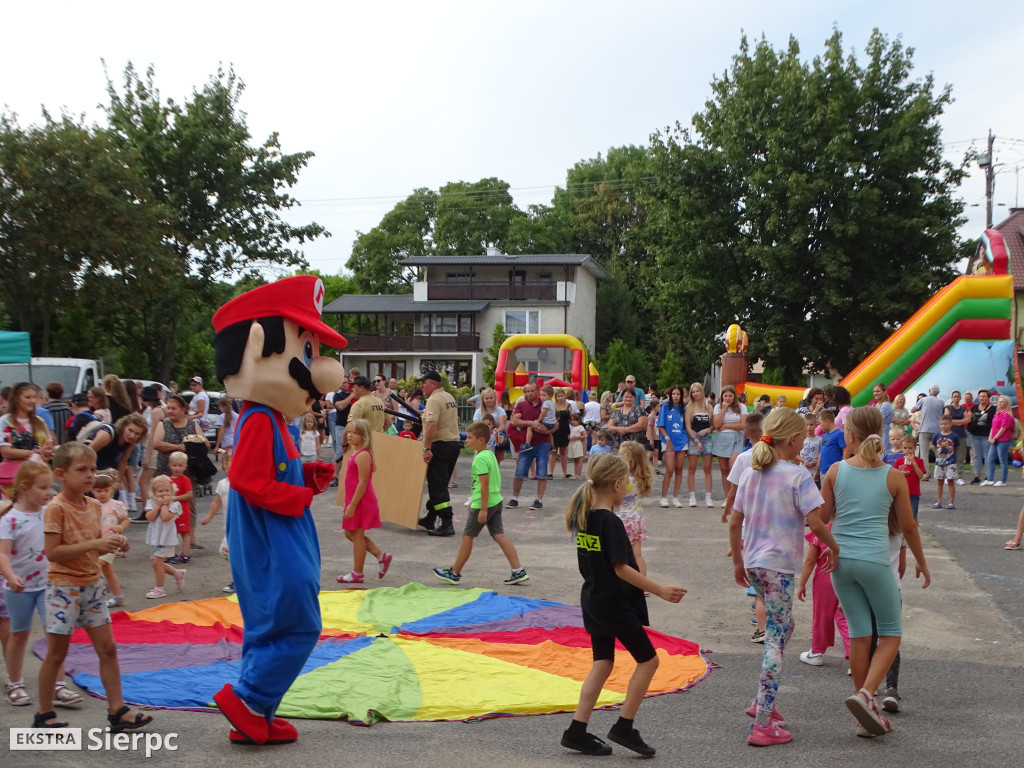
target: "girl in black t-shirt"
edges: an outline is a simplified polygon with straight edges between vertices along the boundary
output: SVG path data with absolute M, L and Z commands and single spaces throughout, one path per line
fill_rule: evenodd
M 608 755 L 612 749 L 603 740 L 587 732 L 587 725 L 602 689 L 613 669 L 615 639 L 619 640 L 637 662 L 618 720 L 607 735 L 610 740 L 643 755 L 652 756 L 656 751 L 643 741 L 633 723 L 638 709 L 659 664 L 658 656 L 644 628 L 649 623 L 644 590 L 677 604 L 687 591 L 679 587 L 659 585 L 640 573 L 623 522 L 611 511 L 623 502 L 628 486 L 629 475 L 627 463 L 616 454 L 602 454 L 591 460 L 589 478 L 572 496 L 566 515 L 567 528 L 575 537 L 579 568 L 584 580 L 581 597 L 584 627 L 591 636 L 594 663 L 582 686 L 579 702 L 570 726 L 563 734 L 560 745 L 590 755 Z

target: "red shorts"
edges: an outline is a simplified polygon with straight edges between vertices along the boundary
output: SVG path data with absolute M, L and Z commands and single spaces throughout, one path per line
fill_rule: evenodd
M 190 532 L 190 504 L 182 502 L 182 513 L 176 518 L 176 529 L 179 534 Z

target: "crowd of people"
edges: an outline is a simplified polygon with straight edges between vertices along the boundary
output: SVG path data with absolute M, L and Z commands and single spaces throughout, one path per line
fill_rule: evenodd
M 648 538 L 643 499 L 654 492 L 660 507 L 679 506 L 685 465 L 690 508 L 696 506 L 695 474 L 702 469 L 706 506 L 713 507 L 714 465 L 718 465 L 736 580 L 754 600 L 757 628 L 752 639 L 766 648 L 747 741 L 761 747 L 791 740 L 775 701 L 784 651 L 793 630 L 792 597 L 804 600 L 811 582 L 814 607 L 811 647 L 798 658 L 819 667 L 839 628 L 855 691 L 845 702 L 858 722 L 858 735 L 869 739 L 892 729 L 884 711 L 899 711 L 900 586 L 909 547 L 925 587 L 930 579 L 917 530 L 921 481 L 928 480 L 933 455 L 938 508 L 947 489 L 952 510 L 962 467 L 974 465 L 974 485 L 1005 486 L 1014 440 L 1020 438 L 1006 396 L 955 392 L 945 401 L 935 386 L 908 410 L 902 394 L 890 402 L 883 385 L 875 385 L 873 405 L 854 409 L 844 387 L 810 389 L 794 411 L 782 403 L 758 402 L 750 412 L 733 386 L 706 395 L 701 384 L 642 392 L 633 376 L 599 398 L 528 381 L 516 403 L 486 387 L 474 399 L 473 421 L 461 433 L 456 402 L 433 371 L 422 375 L 419 388 L 407 392 L 378 374 L 372 380 L 353 369 L 341 384 L 293 422 L 293 438 L 303 461 L 317 461 L 328 451 L 336 459 L 335 483 L 343 486 L 342 530 L 353 548 L 353 568 L 336 579 L 344 585 L 363 584 L 367 553 L 377 561 L 377 578 L 386 577 L 393 558 L 368 535 L 382 525 L 374 485 L 373 435 L 388 432 L 421 439 L 429 499 L 419 525 L 433 536 L 455 536 L 451 491 L 463 442 L 474 454 L 461 543 L 451 565 L 432 570 L 443 583 L 459 584 L 478 535 L 486 528 L 510 565 L 509 586 L 530 579 L 502 523 L 503 509 L 517 509 L 525 483 L 537 482 L 531 510 L 541 510 L 547 482 L 560 462 L 564 480 L 583 480 L 566 509 L 566 525 L 575 538 L 581 576 L 584 623 L 594 647 L 594 664 L 561 745 L 588 754 L 608 754 L 612 747 L 586 730 L 595 701 L 612 670 L 617 639 L 637 662 L 627 698 L 608 739 L 643 755 L 654 754 L 633 723 L 658 661 L 646 633 L 645 592 L 678 603 L 687 591 L 648 579 L 642 544 Z M 65 399 L 59 385 L 19 384 L 4 394 L 0 430 L 0 484 L 9 500 L 0 516 L 0 630 L 8 678 L 4 693 L 13 706 L 33 703 L 20 673 L 34 613 L 42 618 L 49 644 L 40 679 L 37 727 L 61 726 L 51 707 L 76 704 L 81 697 L 63 682 L 63 660 L 75 621 L 86 627 L 110 678 L 117 669 L 107 610 L 125 604 L 115 565 L 127 548 L 126 529 L 143 520 L 155 582 L 146 599 L 166 598 L 166 577 L 182 593 L 193 548 L 204 548 L 196 534 L 226 508 L 229 480 L 221 479 L 207 515 L 199 521 L 195 495 L 204 482 L 191 458 L 212 452 L 229 470 L 236 409 L 229 397 L 213 403 L 198 376 L 190 380 L 191 398 L 107 376 L 101 386 Z M 107 684 L 111 731 L 143 727 L 152 719 L 125 706 L 116 685 Z M 81 591 L 80 610 L 98 618 L 72 620 L 55 606 L 71 587 Z M 500 464 L 508 454 L 516 458 L 511 495 L 502 494 Z M 92 513 L 102 522 L 98 538 L 77 534 Z M 1004 547 L 1020 550 L 1024 527 L 1024 509 L 1015 535 Z M 45 552 L 50 555 L 49 569 L 24 556 Z M 218 549 L 229 558 L 226 537 Z

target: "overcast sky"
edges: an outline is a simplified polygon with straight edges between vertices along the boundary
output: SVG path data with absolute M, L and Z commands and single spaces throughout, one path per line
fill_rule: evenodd
M 247 86 L 241 103 L 256 141 L 277 130 L 286 152 L 310 150 L 316 153 L 293 191 L 304 207 L 288 215 L 295 224 L 315 219 L 334 235 L 305 249 L 311 266 L 333 274 L 344 268 L 357 230 L 366 231 L 413 189 L 494 176 L 509 182 L 519 207 L 547 202 L 571 165 L 623 144 L 645 144 L 653 131 L 679 121 L 686 125 L 710 95 L 709 80 L 727 69 L 744 32 L 782 49 L 793 35 L 808 58 L 818 54 L 835 24 L 843 34 L 845 50 L 862 52 L 873 26 L 915 48 L 916 77 L 932 73 L 938 85 L 952 84 L 955 101 L 943 118 L 943 139 L 952 158 L 960 158 L 973 141 L 980 147 L 990 127 L 996 135 L 997 182 L 995 220 L 1003 219 L 1018 193 L 1017 167 L 1024 169 L 1024 105 L 1012 83 L 1024 74 L 1019 51 L 1024 22 L 1019 3 L 1004 0 L 975 4 L 920 0 L 707 3 L 578 1 L 322 3 L 206 2 L 17 3 L 5 5 L 0 62 L 0 103 L 17 113 L 22 124 L 38 122 L 40 105 L 98 117 L 95 106 L 106 100 L 103 58 L 116 82 L 129 59 L 141 71 L 153 63 L 162 95 L 182 102 L 223 63 L 234 67 Z M 964 236 L 977 237 L 984 225 L 984 179 L 976 168 L 961 190 L 971 219 Z

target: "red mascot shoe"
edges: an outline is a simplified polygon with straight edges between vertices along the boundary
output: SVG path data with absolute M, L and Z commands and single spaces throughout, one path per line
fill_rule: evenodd
M 273 722 L 268 724 L 268 738 L 265 744 L 272 745 L 292 743 L 296 741 L 298 736 L 296 728 L 290 723 L 284 719 L 275 717 Z M 237 730 L 232 729 L 229 736 L 230 742 L 234 744 L 251 745 L 256 745 L 256 743 Z
M 234 728 L 250 741 L 261 745 L 267 743 L 269 736 L 268 722 L 265 717 L 252 713 L 244 703 L 235 693 L 231 684 L 226 684 L 213 698 L 218 707 Z

